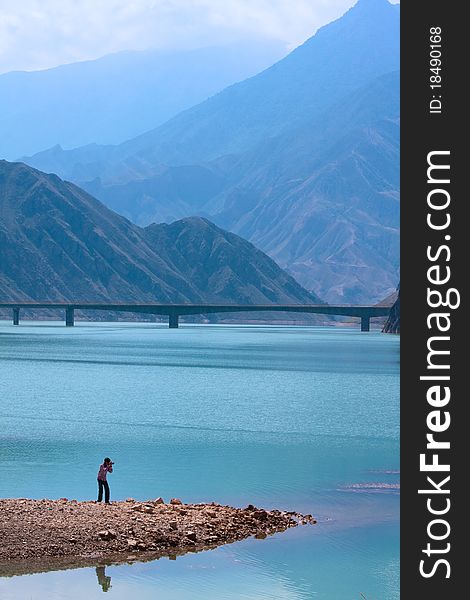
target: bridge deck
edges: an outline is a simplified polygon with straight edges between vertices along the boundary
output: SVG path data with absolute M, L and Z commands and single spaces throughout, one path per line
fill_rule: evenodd
M 203 304 L 172 304 L 112 303 L 56 302 L 9 302 L 0 304 L 0 308 L 48 309 L 104 310 L 166 315 L 174 314 L 185 315 L 236 312 L 289 312 L 304 313 L 327 314 L 341 316 L 353 316 L 358 317 L 367 316 L 371 317 L 388 315 L 390 307 L 372 306 L 330 305 L 326 304 L 308 305 L 279 305 L 271 304 L 267 305 Z
M 389 315 L 390 307 L 373 306 L 330 305 L 324 304 L 298 305 L 278 305 L 272 304 L 264 305 L 208 304 L 166 304 L 118 303 L 114 304 L 108 303 L 86 303 L 80 302 L 76 303 L 60 302 L 8 302 L 0 304 L 0 308 L 10 308 L 13 312 L 13 325 L 19 325 L 20 309 L 65 309 L 65 322 L 67 326 L 74 326 L 74 310 L 100 310 L 162 315 L 169 316 L 169 328 L 177 328 L 179 324 L 179 317 L 186 315 L 244 312 L 280 312 L 322 314 L 341 316 L 359 317 L 361 321 L 361 331 L 370 331 L 370 318 Z

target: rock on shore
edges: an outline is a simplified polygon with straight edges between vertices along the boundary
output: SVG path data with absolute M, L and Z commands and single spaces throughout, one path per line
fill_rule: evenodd
M 400 287 L 398 287 L 398 294 L 397 298 L 395 302 L 391 308 L 389 316 L 385 323 L 382 331 L 385 333 L 391 333 L 400 334 Z
M 316 523 L 312 516 L 291 512 L 260 509 L 250 505 L 243 509 L 215 504 L 183 504 L 179 499 L 172 499 L 170 504 L 165 504 L 161 498 L 152 501 L 138 502 L 132 499 L 107 505 L 63 499 L 56 500 L 0 499 L 0 574 L 8 572 L 13 564 L 27 563 L 57 558 L 72 558 L 78 562 L 111 557 L 115 560 L 131 560 L 140 559 L 150 555 L 155 557 L 211 548 L 253 536 L 262 538 L 298 525 Z

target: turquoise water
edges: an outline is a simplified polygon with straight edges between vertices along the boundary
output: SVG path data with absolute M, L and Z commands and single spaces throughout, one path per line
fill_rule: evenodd
M 23 324 L 16 328 L 4 321 L 0 325 L 0 497 L 64 497 L 88 500 L 96 495 L 96 472 L 103 456 L 110 455 L 116 464 L 110 482 L 112 499 L 178 497 L 188 502 L 212 501 L 243 506 L 247 504 L 313 513 L 320 522 L 314 527 L 302 527 L 262 540 L 251 539 L 202 553 L 144 563 L 107 567 L 111 598 L 218 599 L 338 599 L 394 600 L 399 598 L 399 338 L 374 332 L 363 334 L 355 329 L 261 326 L 184 326 L 175 331 L 153 324 L 78 324 L 74 329 L 51 323 Z M 0 579 L 0 599 L 99 599 L 103 592 L 93 567 Z

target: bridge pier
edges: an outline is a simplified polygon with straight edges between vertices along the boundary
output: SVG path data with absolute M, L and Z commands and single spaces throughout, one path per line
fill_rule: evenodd
M 0 308 L 12 310 L 13 324 L 18 326 L 21 309 L 52 309 L 65 311 L 65 325 L 69 327 L 74 326 L 74 310 L 100 310 L 161 315 L 169 318 L 169 328 L 178 328 L 180 316 L 194 315 L 198 314 L 203 315 L 222 313 L 279 312 L 333 315 L 360 319 L 362 332 L 370 332 L 370 318 L 388 316 L 391 307 L 364 305 L 360 306 L 338 305 L 286 305 L 270 304 L 266 305 L 206 304 L 144 304 L 134 303 L 128 304 L 120 303 L 114 304 L 108 303 L 74 302 L 70 305 L 66 302 L 21 302 L 15 301 L 6 303 L 0 302 Z
M 176 313 L 170 313 L 169 316 L 169 328 L 178 328 L 179 326 L 179 315 Z
M 66 308 L 65 317 L 65 324 L 67 327 L 74 326 L 74 308 L 72 307 L 68 307 Z

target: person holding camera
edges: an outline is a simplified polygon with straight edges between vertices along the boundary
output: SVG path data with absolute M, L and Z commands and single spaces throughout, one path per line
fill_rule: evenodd
M 103 493 L 103 488 L 105 492 L 105 504 L 110 504 L 110 494 L 109 485 L 107 481 L 107 474 L 113 472 L 113 463 L 110 458 L 106 457 L 103 462 L 100 466 L 97 478 L 98 482 L 98 498 L 97 502 L 99 503 L 102 501 Z

